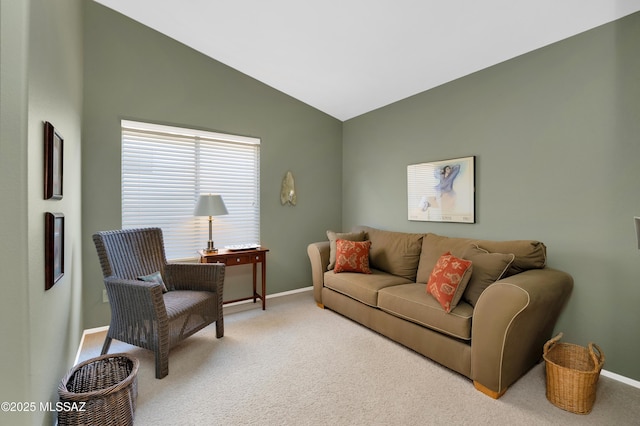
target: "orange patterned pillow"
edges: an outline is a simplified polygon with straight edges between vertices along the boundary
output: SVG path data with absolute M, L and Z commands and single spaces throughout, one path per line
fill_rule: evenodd
M 370 241 L 363 241 L 361 242 L 338 239 L 336 242 L 336 261 L 334 269 L 334 273 L 347 272 L 356 272 L 368 274 L 372 274 L 369 265 L 369 250 L 371 243 Z
M 470 279 L 472 271 L 472 262 L 468 260 L 455 257 L 449 251 L 440 257 L 430 275 L 427 285 L 427 292 L 431 294 L 441 305 L 448 314 L 458 303 Z

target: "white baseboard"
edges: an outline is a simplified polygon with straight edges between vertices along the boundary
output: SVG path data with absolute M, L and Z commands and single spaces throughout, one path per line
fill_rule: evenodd
M 108 330 L 108 326 L 104 326 L 100 327 L 94 328 L 83 330 L 83 331 L 82 335 L 73 365 L 77 365 L 83 348 L 86 336 L 92 334 L 97 333 L 104 332 Z
M 252 300 L 245 300 L 224 305 L 224 315 L 242 311 L 252 307 L 253 303 Z M 267 300 L 279 297 L 300 293 L 314 290 L 312 286 L 302 288 L 268 295 L 266 297 Z
M 601 370 L 601 375 L 612 379 L 629 385 L 636 388 L 640 389 L 640 381 L 634 380 L 618 374 L 605 370 Z
M 300 293 L 313 290 L 313 286 L 309 286 L 307 287 L 301 288 L 283 292 L 274 294 L 272 295 L 268 295 L 267 298 L 278 297 L 285 296 L 287 295 Z
M 267 295 L 266 298 L 269 299 L 300 293 L 313 290 L 313 287 L 311 286 L 307 287 L 273 294 Z M 224 306 L 227 307 L 235 306 L 244 304 L 253 303 L 250 299 L 242 301 L 231 303 Z

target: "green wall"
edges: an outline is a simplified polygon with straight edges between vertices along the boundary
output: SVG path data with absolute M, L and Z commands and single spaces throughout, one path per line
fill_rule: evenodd
M 640 381 L 640 364 L 636 361 L 640 352 L 640 252 L 636 246 L 633 218 L 640 213 L 640 13 L 630 16 L 345 122 L 343 148 L 343 228 L 365 223 L 387 229 L 493 239 L 539 239 L 548 246 L 548 265 L 571 273 L 575 280 L 575 289 L 556 329 L 565 333 L 564 341 L 585 344 L 592 340 L 601 346 L 606 356 L 605 369 Z M 407 221 L 406 166 L 410 164 L 476 155 L 476 224 L 450 224 Z
M 81 218 L 80 162 L 82 101 L 82 6 L 79 0 L 47 0 L 3 1 L 0 6 L 1 24 L 1 83 L 0 194 L 2 198 L 1 244 L 2 296 L 0 300 L 0 325 L 2 345 L 0 366 L 2 378 L 1 401 L 45 403 L 58 400 L 57 387 L 60 380 L 72 365 L 82 333 L 80 264 Z M 43 121 L 51 121 L 64 137 L 64 199 L 55 201 L 43 199 Z M 62 212 L 65 216 L 65 274 L 48 292 L 44 290 L 44 212 Z M 0 413 L 0 424 L 53 424 L 54 412 L 38 410 L 34 412 L 18 413 Z
M 3 343 L 0 358 L 0 375 L 3 379 L 3 384 L 0 388 L 0 401 L 14 401 L 25 400 L 30 396 L 28 375 L 29 361 L 25 355 L 29 348 L 27 336 L 29 332 L 28 321 L 28 265 L 26 261 L 29 248 L 27 234 L 27 119 L 28 15 L 29 11 L 28 2 L 10 2 L 0 0 L 0 191 L 3 201 L 0 205 L 0 234 L 3 241 L 0 245 L 0 268 L 3 272 L 1 281 L 2 295 L 0 299 L 0 337 Z M 0 420 L 18 424 L 27 424 L 25 415 L 1 413 Z
M 269 248 L 267 274 L 267 294 L 309 286 L 310 267 L 306 254 L 307 243 L 324 238 L 326 229 L 341 227 L 341 158 L 342 126 L 341 122 L 197 52 L 163 35 L 94 2 L 86 2 L 85 7 L 83 154 L 83 244 L 84 318 L 86 328 L 107 325 L 110 318 L 109 305 L 102 302 L 102 277 L 91 236 L 95 231 L 121 228 L 120 175 L 120 119 L 129 119 L 206 129 L 261 138 L 261 243 Z M 228 300 L 249 294 L 251 266 L 228 268 L 224 298 Z M 289 169 L 295 175 L 298 204 L 294 207 L 281 205 L 279 196 L 281 181 Z

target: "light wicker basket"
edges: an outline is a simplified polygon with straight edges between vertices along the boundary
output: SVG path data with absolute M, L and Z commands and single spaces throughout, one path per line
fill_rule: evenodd
M 559 408 L 578 414 L 587 414 L 591 411 L 595 401 L 597 384 L 601 370 L 605 361 L 605 356 L 599 347 L 593 343 L 589 343 L 588 348 L 568 343 L 558 343 L 564 334 L 560 333 L 544 345 L 544 352 L 543 356 L 546 363 L 546 395 L 548 400 Z
M 109 354 L 90 359 L 79 364 L 72 368 L 62 380 L 58 388 L 59 401 L 74 408 L 67 410 L 58 411 L 58 425 L 133 425 L 137 394 L 137 373 L 139 366 L 139 361 L 135 358 L 123 353 L 118 354 Z

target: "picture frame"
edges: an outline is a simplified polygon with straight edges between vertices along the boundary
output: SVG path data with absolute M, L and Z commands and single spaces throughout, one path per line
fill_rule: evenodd
M 475 156 L 407 165 L 407 186 L 408 220 L 416 221 L 475 223 L 476 218 L 475 205 Z
M 53 213 L 47 212 L 45 215 L 45 291 L 48 290 L 61 279 L 64 274 L 64 235 L 65 221 L 64 214 L 60 213 Z
M 51 123 L 47 121 L 44 125 L 44 199 L 63 199 L 63 151 L 64 139 Z

